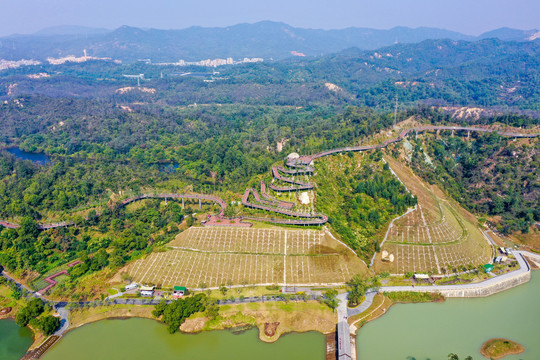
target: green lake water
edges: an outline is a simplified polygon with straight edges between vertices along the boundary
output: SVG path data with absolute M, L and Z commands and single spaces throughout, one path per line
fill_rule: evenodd
M 526 349 L 524 353 L 503 358 L 510 360 L 520 359 L 535 360 L 540 359 L 540 272 L 533 272 L 531 282 L 501 293 L 484 298 L 460 299 L 450 299 L 443 303 L 409 304 L 401 304 L 393 306 L 386 315 L 364 326 L 357 334 L 357 352 L 359 360 L 429 360 L 447 359 L 448 353 L 457 353 L 462 360 L 469 355 L 475 359 L 485 359 L 479 352 L 482 343 L 491 338 L 507 338 L 522 344 Z
M 155 321 L 147 319 L 130 319 L 128 320 L 106 320 L 86 325 L 69 333 L 44 356 L 42 360 L 61 360 L 65 359 L 92 360 L 103 360 L 107 359 L 120 360 L 157 359 L 161 360 L 178 359 L 213 360 L 218 359 L 253 360 L 272 360 L 325 359 L 325 336 L 315 332 L 285 335 L 273 344 L 264 343 L 258 339 L 258 329 L 253 329 L 237 335 L 227 331 L 214 331 L 195 334 L 168 334 L 166 326 Z
M 33 336 L 32 331 L 28 328 L 20 328 L 14 321 L 5 319 L 7 320 L 0 320 L 0 359 L 5 360 L 18 360 L 22 357 L 33 342 Z
M 533 273 L 531 282 L 486 298 L 462 299 L 450 299 L 443 303 L 402 304 L 392 307 L 386 315 L 366 325 L 358 332 L 357 341 L 358 360 L 446 360 L 449 353 L 456 353 L 463 359 L 469 354 L 476 360 L 483 359 L 479 352 L 480 345 L 489 338 L 501 337 L 511 339 L 525 346 L 526 351 L 521 354 L 504 358 L 511 360 L 522 359 L 535 360 L 540 359 L 540 273 Z M 92 359 L 136 360 L 141 359 L 195 359 L 199 360 L 228 359 L 242 360 L 253 359 L 264 360 L 325 359 L 325 336 L 314 332 L 287 335 L 271 345 L 258 341 L 258 330 L 252 329 L 237 336 L 227 331 L 215 331 L 196 334 L 168 334 L 164 325 L 148 319 L 131 319 L 127 320 L 106 320 L 84 326 L 69 333 L 44 356 L 43 360 Z

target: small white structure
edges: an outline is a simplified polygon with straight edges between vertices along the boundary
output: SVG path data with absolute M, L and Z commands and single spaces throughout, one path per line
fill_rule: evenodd
M 430 278 L 431 277 L 427 274 L 414 274 L 414 278 L 418 280 L 426 280 Z
M 150 297 L 154 295 L 154 287 L 152 286 L 141 286 L 140 288 L 140 292 L 141 296 Z
M 394 260 L 394 256 L 393 254 L 389 254 L 386 250 L 382 251 L 382 261 L 393 262 Z
M 127 291 L 131 290 L 136 289 L 138 288 L 138 284 L 136 283 L 132 283 L 130 284 L 125 286 L 125 291 Z
M 501 256 L 497 256 L 494 261 L 496 264 L 500 264 L 502 262 L 502 258 Z
M 310 203 L 310 199 L 307 193 L 308 192 L 303 192 L 299 195 L 299 199 L 301 203 L 305 205 Z
M 290 154 L 286 157 L 291 160 L 295 160 L 301 157 L 300 156 L 298 153 L 293 152 L 293 153 Z

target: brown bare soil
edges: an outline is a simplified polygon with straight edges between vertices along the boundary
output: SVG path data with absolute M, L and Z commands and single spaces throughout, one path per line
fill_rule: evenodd
M 394 221 L 393 226 L 389 229 L 387 238 L 381 250 L 375 257 L 374 268 L 377 273 L 388 272 L 392 274 L 403 274 L 407 272 L 431 272 L 435 274 L 458 272 L 464 266 L 477 266 L 486 262 L 491 257 L 491 248 L 477 226 L 477 220 L 472 214 L 466 211 L 454 201 L 448 199 L 442 191 L 436 186 L 428 186 L 405 165 L 391 157 L 385 156 L 386 160 L 395 173 L 411 192 L 418 197 L 418 205 L 415 209 Z M 385 259 L 381 258 L 384 250 L 386 255 Z
M 241 327 L 249 327 L 256 326 L 259 330 L 259 337 L 263 342 L 276 342 L 283 333 L 317 331 L 326 334 L 335 331 L 336 321 L 336 316 L 327 306 L 314 301 L 285 303 L 280 302 L 264 303 L 256 303 L 220 306 L 219 316 L 214 320 L 210 320 L 200 314 L 192 316 L 179 329 L 184 332 L 195 332 L 211 330 L 233 329 Z M 269 334 L 265 330 L 273 330 Z
M 540 253 L 540 230 L 532 228 L 532 230 L 527 234 L 517 233 L 513 234 L 512 239 L 514 239 L 517 243 L 522 245 L 526 248 L 533 250 Z
M 27 326 L 32 330 L 33 336 L 33 342 L 29 349 L 29 351 L 35 349 L 41 345 L 45 340 L 47 337 L 39 330 L 35 328 L 30 325 Z
M 7 308 L 0 309 L 0 316 L 6 315 L 10 313 L 12 309 L 11 307 L 5 307 Z
M 279 322 L 275 322 L 269 323 L 268 322 L 264 324 L 264 334 L 268 337 L 274 337 L 277 329 L 280 323 Z

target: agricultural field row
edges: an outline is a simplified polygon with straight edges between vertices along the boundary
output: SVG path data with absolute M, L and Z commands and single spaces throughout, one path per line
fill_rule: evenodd
M 175 248 L 215 252 L 243 253 L 262 254 L 319 254 L 338 253 L 345 249 L 336 248 L 336 244 L 325 232 L 316 230 L 297 230 L 253 228 L 211 228 L 193 227 L 178 235 L 168 246 Z
M 463 268 L 475 267 L 486 263 L 491 257 L 491 248 L 475 223 L 473 217 L 457 204 L 450 204 L 442 192 L 436 187 L 429 188 L 405 166 L 389 157 L 388 162 L 396 174 L 412 193 L 418 197 L 418 203 L 417 208 L 394 222 L 390 227 L 380 253 L 376 255 L 374 264 L 376 272 L 389 272 L 393 274 L 403 274 L 409 272 L 423 273 L 430 272 L 436 274 L 451 273 L 464 270 Z
M 167 287 L 178 285 L 198 288 L 203 284 L 208 287 L 215 287 L 225 284 L 239 285 L 258 284 L 316 284 L 339 283 L 347 281 L 355 274 L 364 271 L 364 264 L 358 259 L 353 257 L 349 258 L 338 255 L 305 256 L 297 255 L 260 255 L 250 254 L 198 252 L 174 249 L 165 252 L 153 253 L 145 259 L 138 260 L 129 267 L 127 271 L 136 282 Z
M 387 238 L 387 242 L 402 243 L 434 244 L 449 243 L 458 241 L 465 236 L 465 231 L 453 213 L 443 204 L 441 207 L 443 214 L 441 220 L 433 223 L 428 223 L 424 216 L 424 212 L 421 205 L 418 205 L 417 209 L 404 216 L 394 223 L 390 229 Z

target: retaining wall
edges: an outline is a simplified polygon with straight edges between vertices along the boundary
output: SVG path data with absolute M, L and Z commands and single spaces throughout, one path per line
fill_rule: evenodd
M 482 285 L 480 282 L 478 287 L 473 288 L 461 289 L 444 290 L 440 290 L 440 293 L 446 297 L 484 297 L 492 295 L 506 290 L 517 286 L 530 281 L 532 272 L 528 271 L 523 273 L 515 275 L 515 276 L 493 284 L 481 286 Z

